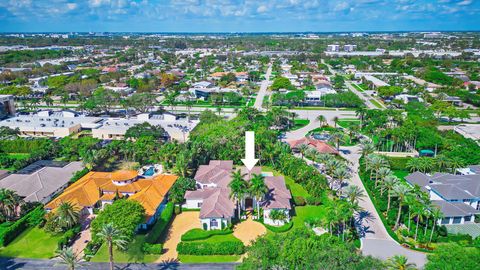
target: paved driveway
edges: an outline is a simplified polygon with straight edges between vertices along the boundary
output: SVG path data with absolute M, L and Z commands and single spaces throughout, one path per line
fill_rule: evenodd
M 259 110 L 263 110 L 262 109 L 263 100 L 267 92 L 267 89 L 269 85 L 271 72 L 272 70 L 272 65 L 270 64 L 265 75 L 265 79 L 261 84 L 260 89 L 258 93 L 253 107 Z
M 167 238 L 164 244 L 164 249 L 167 249 L 166 253 L 162 254 L 157 262 L 171 261 L 177 260 L 178 254 L 176 250 L 177 245 L 181 240 L 181 236 L 188 231 L 195 228 L 200 228 L 199 211 L 186 211 L 176 216 L 170 227 L 167 233 Z
M 395 255 L 403 255 L 407 257 L 410 262 L 415 263 L 417 267 L 422 268 L 426 262 L 426 254 L 421 252 L 414 251 L 403 247 L 390 237 L 375 208 L 369 196 L 366 196 L 363 200 L 359 201 L 359 205 L 364 211 L 357 213 L 357 228 L 360 233 L 362 245 L 362 253 L 365 255 L 370 255 L 382 259 L 387 259 Z M 360 149 L 357 145 L 352 147 L 341 147 L 341 150 L 348 150 L 350 154 L 345 154 L 341 153 L 341 155 L 352 163 L 352 167 L 353 173 L 351 183 L 357 186 L 367 194 L 368 194 L 358 174 L 360 154 Z
M 242 241 L 246 246 L 251 244 L 251 242 L 260 236 L 266 234 L 267 230 L 266 230 L 265 226 L 258 222 L 254 221 L 253 220 L 251 216 L 248 219 L 236 225 L 234 229 L 233 235 Z

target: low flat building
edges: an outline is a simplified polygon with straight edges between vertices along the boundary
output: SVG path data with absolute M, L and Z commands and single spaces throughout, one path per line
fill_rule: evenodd
M 13 95 L 0 95 L 0 119 L 15 115 L 16 109 L 15 111 L 14 99 Z
M 84 168 L 81 162 L 62 163 L 60 162 L 39 161 L 25 168 L 17 173 L 11 174 L 0 180 L 0 188 L 3 188 L 15 191 L 20 196 L 27 202 L 35 202 L 46 203 L 51 200 L 51 198 L 66 188 L 69 181 L 76 172 L 81 170 Z

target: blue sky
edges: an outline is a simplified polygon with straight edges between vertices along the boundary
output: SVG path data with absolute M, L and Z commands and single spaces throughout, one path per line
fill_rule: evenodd
M 199 0 L 24 0 L 0 0 L 0 32 L 68 32 L 72 31 L 151 32 L 282 32 L 305 31 L 331 32 L 340 31 L 391 31 L 402 30 L 406 31 L 439 30 L 480 30 L 480 0 L 342 0 L 336 1 L 326 0 Z

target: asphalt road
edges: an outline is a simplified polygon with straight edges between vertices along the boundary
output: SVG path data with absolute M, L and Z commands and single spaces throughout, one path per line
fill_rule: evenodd
M 270 81 L 270 77 L 272 69 L 272 65 L 270 64 L 265 75 L 265 79 L 261 84 L 260 89 L 258 93 L 253 107 L 259 110 L 263 110 L 262 109 L 263 100 L 267 92 L 267 89 L 269 85 Z
M 190 264 L 182 264 L 175 262 L 167 262 L 169 263 L 151 264 L 116 264 L 114 269 L 123 270 L 196 270 L 224 270 L 234 269 L 236 264 L 234 263 L 226 263 Z M 23 269 L 28 270 L 44 270 L 67 269 L 65 265 L 58 265 L 57 260 L 39 260 L 15 258 L 0 258 L 0 269 L 5 270 Z M 109 269 L 109 263 L 95 263 L 87 262 L 77 269 L 100 270 Z

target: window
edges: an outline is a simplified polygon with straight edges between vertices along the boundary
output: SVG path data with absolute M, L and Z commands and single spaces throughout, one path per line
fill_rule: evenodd
M 448 218 L 443 218 L 441 222 L 441 224 L 449 224 L 450 222 L 450 218 L 446 217 Z
M 462 217 L 454 217 L 453 222 L 453 224 L 460 224 L 461 222 Z
M 465 222 L 470 221 L 471 221 L 471 216 L 465 216 L 464 219 Z
M 215 219 L 211 219 L 210 223 L 210 227 L 218 227 L 218 221 Z
M 202 202 L 198 202 L 197 205 L 198 208 L 201 208 L 202 204 Z

